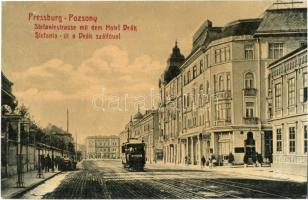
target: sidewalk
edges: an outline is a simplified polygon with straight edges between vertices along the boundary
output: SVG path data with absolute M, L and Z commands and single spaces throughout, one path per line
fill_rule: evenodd
M 32 189 L 41 184 L 47 180 L 62 172 L 56 170 L 55 172 L 49 172 L 43 173 L 43 178 L 38 178 L 37 175 L 37 171 L 35 170 L 36 171 L 32 171 L 24 173 L 24 187 L 20 188 L 17 188 L 16 185 L 17 179 L 17 175 L 1 179 L 1 198 L 6 199 L 18 198 L 28 191 Z
M 211 168 L 207 167 L 202 168 L 198 165 L 181 165 L 157 163 L 155 164 L 151 163 L 153 164 L 145 164 L 148 166 L 163 168 L 179 169 L 188 170 L 186 169 L 195 170 L 200 170 L 217 172 L 223 174 L 233 175 L 245 177 L 249 176 L 252 177 L 260 179 L 261 178 L 271 179 L 285 181 L 303 182 L 307 182 L 307 176 L 302 176 L 287 174 L 277 171 L 274 168 L 270 167 L 255 167 L 233 166 L 219 166 Z

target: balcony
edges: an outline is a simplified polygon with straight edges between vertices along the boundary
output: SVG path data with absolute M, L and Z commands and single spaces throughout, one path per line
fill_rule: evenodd
M 223 91 L 215 92 L 214 97 L 215 100 L 228 99 L 232 98 L 231 97 L 231 90 L 225 90 L 227 91 Z
M 256 94 L 257 90 L 254 88 L 245 88 L 243 89 L 244 91 L 244 96 L 256 96 Z
M 214 122 L 214 126 L 221 126 L 230 125 L 231 124 L 231 120 L 225 119 L 221 119 L 223 120 L 215 120 Z
M 258 118 L 256 117 L 245 117 L 243 118 L 246 125 L 247 124 L 257 124 L 258 122 Z

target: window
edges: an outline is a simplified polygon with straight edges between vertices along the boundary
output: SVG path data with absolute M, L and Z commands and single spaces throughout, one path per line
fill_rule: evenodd
M 216 104 L 215 107 L 215 120 L 219 120 L 220 118 L 220 105 Z
M 275 110 L 280 110 L 282 105 L 281 104 L 282 91 L 281 88 L 281 83 L 279 83 L 275 85 Z
M 222 50 L 218 49 L 216 50 L 215 51 L 215 63 L 220 63 L 221 61 L 221 51 Z
M 203 71 L 204 69 L 203 66 L 204 68 L 203 64 L 203 60 L 201 58 L 200 63 L 200 75 Z
M 197 66 L 194 66 L 193 69 L 193 79 L 197 77 Z
M 308 73 L 304 73 L 303 76 L 303 88 L 304 86 L 302 93 L 303 93 L 301 98 L 303 102 L 307 102 L 308 98 Z
M 228 46 L 229 47 L 225 47 L 226 55 L 226 61 L 229 61 L 231 57 L 230 56 L 230 47 Z
M 196 100 L 196 89 L 194 87 L 192 91 L 193 97 L 193 104 L 195 104 Z
M 295 133 L 295 127 L 289 127 L 289 151 L 290 153 L 294 153 L 296 148 Z
M 226 121 L 231 122 L 231 103 L 227 103 L 226 106 Z
M 219 77 L 219 91 L 223 91 L 224 89 L 224 82 L 223 75 L 222 75 L 220 76 Z
M 190 71 L 188 71 L 187 74 L 187 83 L 189 83 L 191 79 L 190 75 Z
M 281 128 L 277 128 L 276 131 L 276 150 L 277 152 L 281 152 L 282 150 L 282 137 Z
M 207 81 L 206 86 L 206 94 L 210 93 L 209 92 L 209 81 Z
M 283 43 L 270 43 L 269 46 L 269 58 L 272 59 L 277 59 L 283 56 Z
M 307 131 L 308 126 L 306 125 L 304 125 L 304 153 L 307 153 L 308 151 L 308 129 Z
M 295 78 L 292 78 L 288 80 L 288 106 L 296 105 L 295 104 Z
M 190 97 L 189 99 L 190 96 L 188 92 L 187 97 L 187 107 L 189 107 L 190 103 Z
M 246 116 L 245 114 L 246 118 L 248 118 L 254 117 L 254 102 L 246 102 Z
M 203 96 L 203 84 L 201 84 L 199 90 L 199 105 L 200 107 L 204 105 Z
M 205 55 L 205 67 L 208 68 L 209 66 L 209 56 L 207 55 Z
M 229 73 L 227 75 L 227 90 L 230 91 L 231 89 L 231 77 Z
M 245 74 L 245 87 L 246 89 L 253 88 L 254 88 L 254 77 L 252 73 L 250 72 L 249 72 Z
M 221 62 L 225 62 L 226 60 L 226 49 L 224 48 L 225 49 L 221 49 Z
M 214 91 L 217 92 L 218 90 L 217 77 L 215 74 L 213 78 L 214 78 Z
M 245 53 L 245 59 L 249 60 L 254 58 L 254 55 L 253 44 L 246 44 L 244 47 L 245 51 L 244 49 Z

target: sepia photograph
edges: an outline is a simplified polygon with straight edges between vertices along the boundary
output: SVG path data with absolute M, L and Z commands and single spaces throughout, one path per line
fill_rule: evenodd
M 308 79 L 307 56 L 307 0 L 258 0 L 148 1 L 1 1 L 1 199 L 231 199 L 235 198 L 254 199 L 307 199 L 308 145 Z

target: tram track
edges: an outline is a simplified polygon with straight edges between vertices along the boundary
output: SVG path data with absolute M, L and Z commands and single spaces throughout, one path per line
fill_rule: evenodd
M 209 180 L 205 180 L 205 181 L 218 184 L 223 185 L 230 187 L 237 188 L 241 190 L 241 189 L 246 191 L 248 190 L 255 193 L 259 193 L 264 195 L 268 198 L 273 197 L 278 198 L 289 199 L 289 197 L 284 196 L 276 194 L 263 191 L 258 189 L 245 186 L 241 186 L 237 183 L 230 181 L 226 181 L 218 180 L 220 181 Z
M 68 173 L 65 178 L 56 189 L 43 196 L 43 198 L 62 198 L 69 199 L 84 198 L 88 199 L 92 198 L 97 199 L 186 199 L 223 198 L 270 198 L 274 199 L 297 198 L 303 198 L 304 192 L 304 187 L 302 184 L 249 178 L 245 177 L 237 177 L 225 175 L 217 173 L 208 173 L 175 171 L 171 169 L 156 170 L 155 168 L 150 171 L 141 172 L 127 171 L 120 166 L 117 162 L 100 162 L 88 161 L 82 164 L 82 168 L 78 171 Z M 280 192 L 278 190 L 284 186 L 290 187 Z
M 205 187 L 205 183 L 212 183 L 211 187 L 219 185 L 222 185 L 226 188 L 230 189 L 230 187 L 235 188 L 237 189 L 233 191 L 236 191 L 241 192 L 241 196 L 230 194 L 230 190 L 228 192 L 211 189 L 210 190 L 215 191 L 219 192 L 223 194 L 223 193 L 234 198 L 243 198 L 243 194 L 245 197 L 245 193 L 248 193 L 246 197 L 250 197 L 253 193 L 255 198 L 258 198 L 258 196 L 270 198 L 270 197 L 275 198 L 277 198 L 282 199 L 280 198 L 286 199 L 291 198 L 282 195 L 266 192 L 255 188 L 244 186 L 236 185 L 239 184 L 231 181 L 224 181 L 218 180 L 220 181 L 215 181 L 211 179 L 201 179 L 203 180 L 197 179 L 193 179 L 195 180 L 186 180 L 184 184 L 202 189 L 204 189 L 208 190 L 210 189 Z M 218 187 L 216 188 L 221 188 L 220 190 L 224 188 L 224 187 Z M 174 180 L 175 182 L 179 182 L 179 181 Z M 258 194 L 262 194 L 263 195 L 258 195 Z M 180 183 L 184 183 L 182 182 L 180 182 Z

